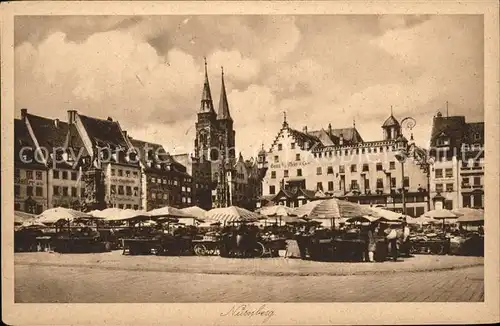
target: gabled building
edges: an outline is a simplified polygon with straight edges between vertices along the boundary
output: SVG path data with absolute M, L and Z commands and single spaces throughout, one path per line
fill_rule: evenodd
M 175 160 L 161 145 L 138 140 L 128 137 L 131 144 L 140 157 L 140 162 L 142 170 L 141 178 L 142 182 L 142 207 L 146 210 L 150 210 L 167 206 L 182 208 L 191 206 L 193 201 L 193 193 L 192 189 L 193 185 L 192 177 L 187 172 L 185 166 Z
M 84 185 L 82 178 L 81 162 L 77 159 L 80 152 L 76 147 L 68 152 L 68 147 L 73 141 L 76 145 L 79 139 L 78 133 L 66 122 L 39 116 L 28 113 L 27 109 L 22 109 L 21 112 L 22 119 L 28 130 L 37 150 L 37 160 L 47 168 L 47 184 L 46 188 L 47 208 L 58 207 L 63 207 L 72 208 L 77 210 L 82 208 L 83 198 L 82 199 Z
M 75 126 L 79 133 L 88 155 L 84 160 L 85 200 L 87 209 L 102 209 L 108 207 L 115 207 L 125 209 L 142 209 L 141 189 L 142 185 L 141 178 L 141 169 L 138 158 L 121 127 L 119 123 L 111 118 L 105 119 L 99 119 L 79 114 L 75 111 L 69 111 L 69 124 Z
M 39 214 L 47 208 L 49 203 L 48 196 L 48 189 L 47 168 L 43 161 L 39 159 L 35 156 L 36 146 L 31 136 L 27 126 L 25 120 L 15 119 L 14 122 L 14 210 L 27 212 L 34 214 Z
M 426 187 L 427 181 L 425 174 L 417 163 L 409 159 L 405 162 L 403 178 L 401 163 L 396 159 L 396 153 L 407 146 L 408 141 L 402 136 L 400 122 L 391 114 L 382 125 L 382 138 L 377 141 L 364 141 L 355 125 L 349 128 L 333 129 L 330 123 L 327 128 L 309 132 L 306 126 L 301 131 L 291 128 L 285 119 L 269 151 L 259 153 L 258 161 L 259 169 L 264 175 L 263 186 L 263 204 L 270 200 L 275 203 L 285 203 L 289 206 L 301 205 L 308 201 L 331 196 L 367 205 L 381 205 L 395 211 L 402 211 L 402 192 L 405 191 L 407 215 L 419 216 L 427 210 L 428 195 Z
M 431 194 L 436 208 L 441 208 L 453 209 L 463 207 L 469 207 L 480 208 L 484 206 L 484 122 L 467 123 L 464 116 L 443 116 L 439 111 L 434 118 L 431 134 L 430 153 L 434 160 L 431 176 Z

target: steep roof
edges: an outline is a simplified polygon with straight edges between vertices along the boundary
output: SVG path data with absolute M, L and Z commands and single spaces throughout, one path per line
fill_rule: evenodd
M 301 142 L 309 142 L 314 144 L 321 143 L 320 139 L 316 136 L 313 135 L 309 133 L 300 132 L 300 131 L 290 128 L 288 129 L 292 137 L 293 137 Z
M 484 122 L 474 122 L 472 123 L 467 123 L 467 131 L 463 141 L 465 141 L 470 144 L 479 144 L 484 145 Z
M 200 109 L 200 113 L 214 113 L 215 115 L 211 93 L 208 76 L 206 58 L 205 60 L 205 76 L 203 88 L 202 93 L 201 104 Z
M 21 159 L 21 154 L 25 154 L 31 157 L 30 158 L 31 159 L 35 158 L 30 156 L 34 155 L 33 154 L 33 150 L 35 149 L 35 144 L 32 139 L 25 122 L 19 119 L 14 119 L 14 159 L 15 165 L 21 164 L 25 164 Z M 29 165 L 32 165 L 40 167 L 44 167 L 44 165 L 36 160 L 32 160 L 34 161 Z M 22 149 L 27 147 L 32 150 L 21 153 Z
M 31 114 L 26 114 L 26 118 L 27 118 L 32 129 L 35 137 L 40 147 L 47 149 L 51 153 L 55 147 L 65 147 L 66 138 L 69 128 L 68 123 L 61 121 L 57 119 L 52 119 L 39 116 Z
M 186 172 L 186 167 L 177 161 L 168 153 L 166 151 L 162 145 L 158 144 L 130 138 L 131 145 L 137 150 L 141 162 L 145 165 L 147 170 L 163 170 L 157 168 L 156 164 L 168 164 L 173 165 L 178 172 Z M 155 164 L 148 168 L 147 163 L 147 156 L 146 149 L 148 146 L 156 155 L 153 156 L 153 160 Z
M 398 126 L 400 125 L 397 119 L 391 114 L 385 121 L 382 126 L 382 128 L 390 127 L 394 126 Z
M 450 138 L 450 147 L 456 147 L 460 146 L 463 142 L 468 129 L 465 120 L 465 116 L 460 116 L 442 117 L 438 116 L 433 118 L 433 124 L 431 134 L 431 146 L 436 146 L 437 140 L 442 134 Z
M 24 121 L 19 119 L 15 119 L 14 122 L 14 133 L 15 139 L 14 146 L 19 148 L 26 147 L 30 147 L 34 149 L 35 145 L 30 135 L 27 127 Z
M 314 136 L 318 138 L 324 147 L 325 146 L 332 146 L 338 143 L 338 139 L 336 136 L 332 135 L 332 137 L 323 129 L 315 131 L 313 131 L 309 132 L 309 134 Z
M 221 80 L 221 92 L 218 110 L 217 119 L 220 120 L 232 120 L 231 116 L 230 115 L 229 108 L 226 91 L 225 86 L 224 77 L 224 73 L 222 69 Z
M 68 126 L 69 127 L 65 143 L 65 147 L 70 148 L 70 147 L 74 149 L 76 151 L 81 151 L 81 155 L 84 156 L 90 155 L 89 154 L 81 137 L 78 132 L 77 127 L 73 124 Z M 79 153 L 74 153 L 77 154 Z
M 86 116 L 80 114 L 79 116 L 82 123 L 85 129 L 93 144 L 102 147 L 118 148 L 117 147 L 127 148 L 127 143 L 118 122 L 110 120 L 104 120 Z
M 341 134 L 342 135 L 345 142 L 351 143 L 353 144 L 361 142 L 363 142 L 363 140 L 361 136 L 355 127 L 351 127 L 347 128 L 342 128 L 332 129 L 332 136 L 334 136 L 340 139 Z

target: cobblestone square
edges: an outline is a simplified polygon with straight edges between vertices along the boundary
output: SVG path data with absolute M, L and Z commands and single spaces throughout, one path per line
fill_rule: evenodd
M 416 256 L 399 262 L 371 263 L 324 263 L 298 260 L 274 259 L 225 259 L 218 257 L 165 257 L 145 256 L 129 257 L 114 252 L 105 254 L 66 255 L 42 253 L 16 255 L 15 274 L 15 302 L 84 303 L 155 303 L 190 302 L 480 302 L 484 300 L 484 271 L 482 258 L 447 256 Z

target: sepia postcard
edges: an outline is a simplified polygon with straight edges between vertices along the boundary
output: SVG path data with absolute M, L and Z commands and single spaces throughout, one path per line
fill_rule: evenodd
M 499 322 L 499 84 L 499 6 L 497 1 L 176 1 L 154 2 L 143 1 L 17 2 L 1 4 L 2 232 L 2 321 L 9 325 L 152 324 L 211 325 L 446 324 Z

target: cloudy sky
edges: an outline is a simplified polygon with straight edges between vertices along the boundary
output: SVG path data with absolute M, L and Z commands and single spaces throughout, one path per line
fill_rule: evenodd
M 17 115 L 23 107 L 36 114 L 65 119 L 67 109 L 77 109 L 80 113 L 102 118 L 113 117 L 135 138 L 161 143 L 171 152 L 189 152 L 193 150 L 196 114 L 199 110 L 203 79 L 203 56 L 207 57 L 212 94 L 217 108 L 220 89 L 220 65 L 224 67 L 231 114 L 235 123 L 237 149 L 247 157 L 255 155 L 263 142 L 268 148 L 279 129 L 286 111 L 289 124 L 300 131 L 305 124 L 309 130 L 327 127 L 329 121 L 334 129 L 352 126 L 353 120 L 365 141 L 381 139 L 381 124 L 389 116 L 391 104 L 397 119 L 412 115 L 417 121 L 414 133 L 418 143 L 425 144 L 428 140 L 432 116 L 440 109 L 445 113 L 445 102 L 449 101 L 449 115 L 465 115 L 469 121 L 483 121 L 483 24 L 481 16 L 350 15 L 306 16 L 208 16 L 17 16 L 15 22 L 15 102 Z

